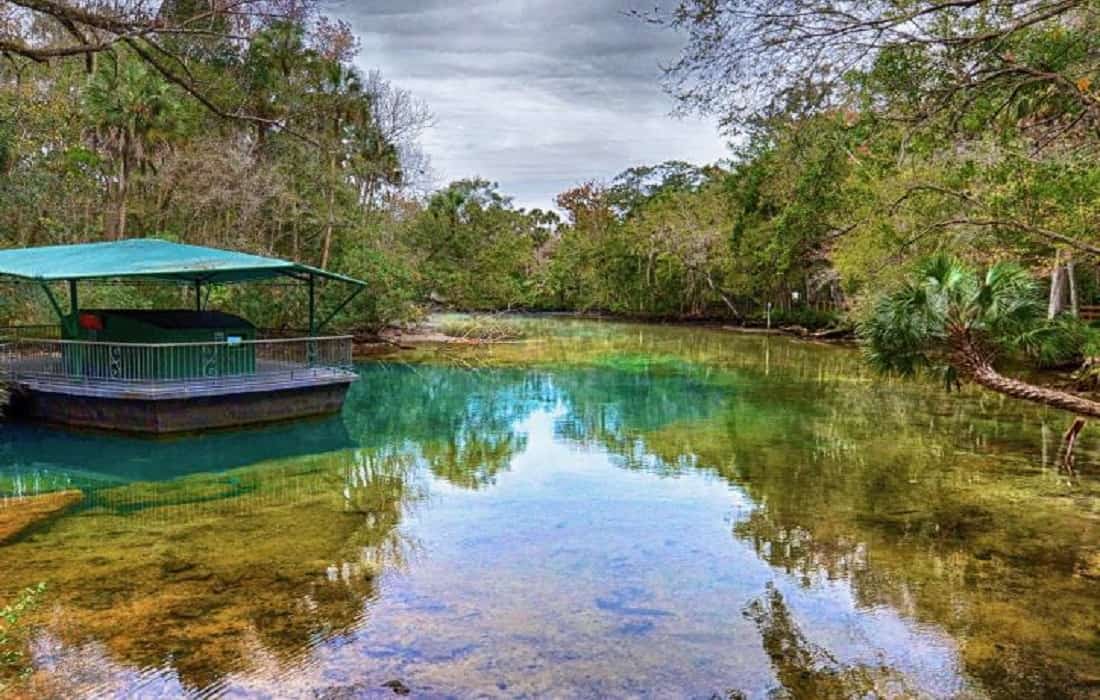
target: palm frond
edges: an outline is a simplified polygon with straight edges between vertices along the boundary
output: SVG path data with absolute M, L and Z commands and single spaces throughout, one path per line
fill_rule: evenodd
M 1042 308 L 1035 281 L 1025 269 L 1013 263 L 997 263 L 988 269 L 976 301 L 981 313 L 983 324 L 996 336 L 1010 338 L 1022 329 L 1034 324 L 1041 316 Z
M 891 295 L 883 297 L 875 304 L 870 315 L 858 325 L 858 332 L 863 342 L 864 353 L 869 363 L 879 371 L 885 373 L 911 375 L 930 365 L 928 351 L 937 344 L 943 333 L 944 324 L 933 295 L 929 295 L 924 287 L 907 285 Z
M 915 267 L 908 283 L 878 299 L 858 328 L 866 357 L 874 367 L 883 372 L 907 375 L 936 366 L 935 359 L 948 349 L 948 333 L 963 331 L 994 353 L 1024 349 L 1042 362 L 1055 362 L 1082 345 L 1081 337 L 1069 333 L 1069 328 L 1038 328 L 1042 310 L 1035 282 L 1023 267 L 1008 263 L 995 264 L 981 276 L 965 262 L 950 255 L 940 254 L 924 260 Z M 947 383 L 958 379 L 944 374 Z
M 1098 332 L 1079 319 L 1069 316 L 1060 316 L 1054 319 L 1042 321 L 1034 324 L 1012 339 L 1012 344 L 1043 367 L 1054 367 L 1077 361 L 1082 358 L 1089 346 L 1097 343 Z

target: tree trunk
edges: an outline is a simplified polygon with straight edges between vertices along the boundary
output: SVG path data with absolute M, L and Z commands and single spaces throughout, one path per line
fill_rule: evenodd
M 1075 420 L 1063 437 L 1064 450 L 1062 457 L 1062 465 L 1069 473 L 1074 474 L 1075 448 L 1081 431 L 1086 423 L 1085 417 L 1100 418 L 1100 403 L 1066 392 L 1034 385 L 1002 375 L 993 368 L 986 353 L 968 335 L 952 338 L 952 363 L 962 375 L 987 389 L 1006 396 L 1069 412 L 1075 415 Z
M 1055 258 L 1054 264 L 1051 271 L 1051 277 L 1048 310 L 1048 318 L 1053 319 L 1064 310 L 1065 284 L 1065 279 L 1064 269 L 1061 262 L 1061 256 L 1059 252 Z
M 118 240 L 124 238 L 126 234 L 127 218 L 127 200 L 129 184 L 129 170 L 126 156 L 124 154 L 120 159 L 118 174 L 118 185 L 117 194 L 118 200 L 116 204 L 115 229 L 113 239 Z
M 956 366 L 965 377 L 990 390 L 1010 397 L 1069 412 L 1079 416 L 1094 418 L 1100 418 L 1100 403 L 1063 391 L 1035 385 L 1002 375 L 994 369 L 987 359 L 967 341 L 957 342 Z
M 1081 431 L 1085 427 L 1086 421 L 1083 417 L 1077 417 L 1072 424 L 1063 437 L 1065 448 L 1062 459 L 1062 464 L 1071 474 L 1074 472 L 1075 458 L 1075 447 Z
M 1070 309 L 1071 313 L 1075 318 L 1079 316 L 1079 306 L 1078 293 L 1075 275 L 1075 264 L 1072 256 L 1067 259 L 1065 267 L 1065 271 L 1068 287 Z
M 336 156 L 332 155 L 330 163 L 330 167 L 329 190 L 327 200 L 327 220 L 323 243 L 323 248 L 320 267 L 323 271 L 328 268 L 335 221 L 336 169 Z
M 704 270 L 702 274 L 706 282 L 713 292 L 717 293 L 721 299 L 736 319 L 741 320 L 743 316 L 727 295 L 715 282 L 709 271 Z
M 371 218 L 375 207 L 375 200 L 377 193 L 378 182 L 379 178 L 373 175 L 369 175 L 367 180 L 365 210 L 368 220 Z

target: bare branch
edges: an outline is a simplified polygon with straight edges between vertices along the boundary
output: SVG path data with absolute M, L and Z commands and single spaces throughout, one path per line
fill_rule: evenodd
M 932 230 L 963 226 L 1008 228 L 1035 235 L 1050 242 L 1062 244 L 1086 254 L 1100 257 L 1100 247 L 1079 240 L 1063 234 L 1040 227 L 1009 219 L 978 219 L 963 217 L 959 217 L 936 222 L 924 228 L 920 234 L 910 239 L 909 244 L 922 237 Z
M 1021 85 L 1049 84 L 1075 101 L 1100 122 L 1100 104 L 1076 87 L 1074 79 L 1046 66 L 1016 66 L 1005 49 L 1007 41 L 1040 26 L 1058 26 L 1088 36 L 1095 19 L 1090 12 L 1090 0 L 936 0 L 853 2 L 843 0 L 681 0 L 670 15 L 644 15 L 647 21 L 662 23 L 687 33 L 688 43 L 680 57 L 666 69 L 666 88 L 679 99 L 682 110 L 716 113 L 727 128 L 736 131 L 749 130 L 777 115 L 834 108 L 855 97 L 847 76 L 853 71 L 867 71 L 886 49 L 919 54 L 935 65 L 931 84 L 920 87 L 924 99 L 911 107 L 919 120 L 950 110 L 966 109 L 970 94 L 990 88 L 1014 92 L 1008 103 L 1020 97 Z

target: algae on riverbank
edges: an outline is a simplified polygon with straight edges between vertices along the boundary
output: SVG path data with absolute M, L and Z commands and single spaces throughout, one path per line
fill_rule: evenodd
M 27 656 L 24 650 L 30 632 L 23 619 L 37 606 L 47 588 L 43 582 L 20 591 L 12 602 L 0 606 L 0 693 L 4 693 L 13 679 L 21 679 L 34 670 L 28 665 Z

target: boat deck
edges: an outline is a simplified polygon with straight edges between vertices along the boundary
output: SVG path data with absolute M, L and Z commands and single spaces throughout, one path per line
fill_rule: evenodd
M 336 367 L 304 367 L 293 363 L 258 359 L 255 373 L 227 376 L 172 379 L 133 379 L 101 378 L 59 374 L 48 370 L 41 358 L 21 358 L 12 360 L 4 369 L 10 385 L 32 391 L 85 397 L 150 400 L 195 398 L 290 390 L 350 383 L 357 378 L 353 370 Z
M 352 338 L 342 337 L 263 340 L 225 343 L 130 344 L 38 339 L 0 342 L 0 379 L 13 387 L 12 413 L 38 420 L 82 427 L 159 434 L 233 427 L 336 413 L 341 409 L 348 387 L 358 378 L 352 364 Z

